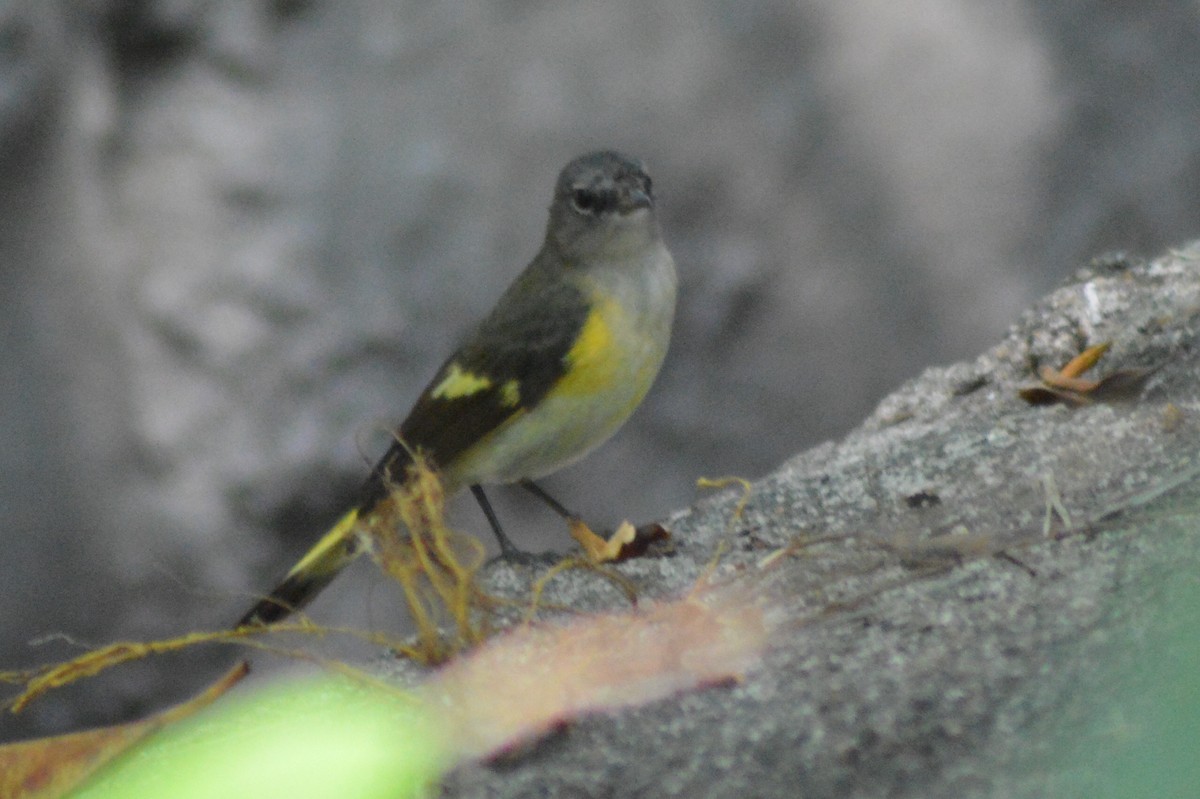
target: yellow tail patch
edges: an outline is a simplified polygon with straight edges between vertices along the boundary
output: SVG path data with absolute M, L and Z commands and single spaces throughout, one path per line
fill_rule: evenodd
M 347 558 L 345 542 L 354 534 L 354 527 L 358 521 L 358 509 L 353 509 L 342 517 L 334 527 L 316 544 L 307 553 L 290 571 L 287 576 L 288 579 L 298 575 L 320 575 L 339 570 Z

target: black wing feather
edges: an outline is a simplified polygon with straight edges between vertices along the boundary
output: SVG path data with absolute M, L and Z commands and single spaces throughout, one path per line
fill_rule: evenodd
M 533 408 L 565 373 L 567 356 L 587 319 L 588 308 L 583 291 L 561 277 L 538 282 L 536 270 L 542 265 L 537 261 L 513 284 L 464 345 L 444 363 L 422 393 L 399 429 L 400 441 L 395 442 L 373 470 L 363 490 L 360 508 L 369 508 L 388 494 L 388 481 L 400 479 L 411 460 L 410 450 L 421 450 L 436 466 L 448 464 L 520 411 Z M 452 366 L 490 381 L 490 387 L 458 398 L 432 397 L 432 392 L 446 377 Z M 520 395 L 517 404 L 508 403 L 502 387 L 515 379 Z

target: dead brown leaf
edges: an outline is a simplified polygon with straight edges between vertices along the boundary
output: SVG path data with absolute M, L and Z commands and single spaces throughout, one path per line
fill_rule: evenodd
M 4 799 L 53 799 L 66 795 L 99 769 L 151 733 L 188 716 L 209 705 L 243 678 L 250 670 L 245 662 L 239 664 L 203 692 L 187 702 L 140 721 L 76 733 L 0 746 L 0 796 Z
M 652 543 L 670 539 L 670 533 L 659 524 L 653 523 L 636 528 L 629 521 L 623 521 L 609 538 L 605 539 L 593 531 L 581 520 L 573 519 L 568 522 L 570 533 L 583 549 L 587 558 L 595 564 L 617 562 L 644 555 Z
M 1060 369 L 1044 366 L 1039 369 L 1040 385 L 1030 386 L 1019 389 L 1019 396 L 1031 405 L 1043 405 L 1061 403 L 1076 406 L 1097 402 L 1116 402 L 1136 399 L 1148 378 L 1160 367 L 1119 369 L 1100 379 L 1086 379 L 1081 376 L 1091 370 L 1111 347 L 1111 342 L 1103 342 L 1086 349 Z

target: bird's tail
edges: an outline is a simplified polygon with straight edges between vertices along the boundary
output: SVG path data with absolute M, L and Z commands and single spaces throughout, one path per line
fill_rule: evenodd
M 281 620 L 307 604 L 362 552 L 363 548 L 356 530 L 361 512 L 358 507 L 347 512 L 328 533 L 319 540 L 289 572 L 281 583 L 241 618 L 235 627 L 268 625 Z

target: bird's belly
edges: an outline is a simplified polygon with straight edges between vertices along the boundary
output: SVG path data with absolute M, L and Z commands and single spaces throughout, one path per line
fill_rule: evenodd
M 674 309 L 675 283 L 673 263 L 665 250 L 655 252 L 646 272 L 651 280 L 608 280 L 590 291 L 593 309 L 566 358 L 566 373 L 532 408 L 521 410 L 457 459 L 445 476 L 450 488 L 483 483 L 508 483 L 542 477 L 578 460 L 613 435 L 638 406 L 655 380 L 667 352 Z
M 451 477 L 458 486 L 482 483 L 509 483 L 524 479 L 535 479 L 553 472 L 579 459 L 611 437 L 629 417 L 650 388 L 662 362 L 663 348 L 648 346 L 624 350 L 624 358 L 598 357 L 576 364 L 570 376 L 545 395 L 535 409 L 520 412 L 489 435 L 457 461 Z

